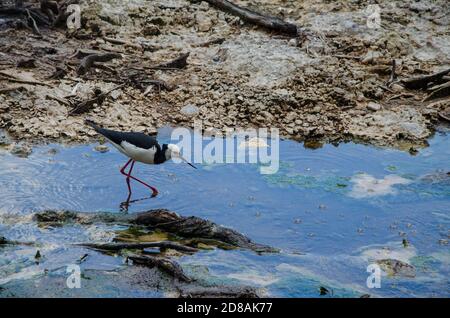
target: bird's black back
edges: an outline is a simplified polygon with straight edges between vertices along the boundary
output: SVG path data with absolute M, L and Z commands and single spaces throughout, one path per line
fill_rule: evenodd
M 146 134 L 138 132 L 122 132 L 103 128 L 99 126 L 91 120 L 85 120 L 86 124 L 92 127 L 96 131 L 104 136 L 111 141 L 120 146 L 123 141 L 132 144 L 137 147 L 145 149 L 149 149 L 156 146 L 157 151 L 156 151 L 154 160 L 155 164 L 159 164 L 166 161 L 165 152 L 168 147 L 166 143 L 161 147 L 155 138 Z
M 96 131 L 104 136 L 111 141 L 120 146 L 122 142 L 125 141 L 137 147 L 145 149 L 149 149 L 155 146 L 160 152 L 161 148 L 157 141 L 154 137 L 138 132 L 124 132 L 116 131 L 100 127 L 94 122 L 90 120 L 85 120 L 85 123 L 95 129 Z
M 137 147 L 145 149 L 149 149 L 156 146 L 157 149 L 160 150 L 160 146 L 155 138 L 146 134 L 138 132 L 123 132 L 111 130 L 103 128 L 98 128 L 97 132 L 98 132 L 113 142 L 119 145 L 124 141 L 125 141 Z

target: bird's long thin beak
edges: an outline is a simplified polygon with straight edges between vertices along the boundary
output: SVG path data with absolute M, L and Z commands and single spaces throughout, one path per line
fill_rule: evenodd
M 180 156 L 181 159 L 189 165 L 195 169 L 197 169 L 193 164 L 189 162 L 184 158 Z

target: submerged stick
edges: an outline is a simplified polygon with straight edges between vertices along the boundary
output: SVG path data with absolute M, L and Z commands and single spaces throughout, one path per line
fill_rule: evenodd
M 29 242 L 13 241 L 9 240 L 2 236 L 0 236 L 0 246 L 9 245 L 22 245 L 31 246 L 36 244 L 33 242 Z
M 198 251 L 198 249 L 173 242 L 169 241 L 162 241 L 158 242 L 151 242 L 129 243 L 82 243 L 78 245 L 82 246 L 100 250 L 111 251 L 119 251 L 125 249 L 142 249 L 146 248 L 157 247 L 166 249 L 167 248 L 177 250 L 183 252 L 193 253 Z
M 151 268 L 155 267 L 165 272 L 171 276 L 181 281 L 186 282 L 192 282 L 192 279 L 186 276 L 180 265 L 173 261 L 169 259 L 155 256 L 148 256 L 150 255 L 144 256 L 134 255 L 127 258 L 132 260 L 134 264 L 146 266 Z
M 258 25 L 268 29 L 283 33 L 294 36 L 298 36 L 298 31 L 297 26 L 293 24 L 276 17 L 268 16 L 252 11 L 246 8 L 240 7 L 226 0 L 205 0 L 205 1 L 223 11 L 240 17 L 244 21 Z

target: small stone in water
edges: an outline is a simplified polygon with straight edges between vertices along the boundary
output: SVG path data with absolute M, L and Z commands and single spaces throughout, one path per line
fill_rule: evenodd
M 448 245 L 448 240 L 444 239 L 440 239 L 439 242 L 440 245 Z
M 29 145 L 21 143 L 18 143 L 14 145 L 15 146 L 11 149 L 10 153 L 18 157 L 25 158 L 26 158 L 32 153 L 32 149 Z
M 0 146 L 7 146 L 11 144 L 12 143 L 10 138 L 4 131 L 0 130 Z
M 409 246 L 409 242 L 405 239 L 403 239 L 402 242 L 404 248 L 405 248 Z
M 50 149 L 49 149 L 47 153 L 50 155 L 56 155 L 58 151 L 56 148 L 52 148 Z
M 326 288 L 322 286 L 319 288 L 320 294 L 321 296 L 329 294 L 329 290 Z
M 104 153 L 108 152 L 109 150 L 109 148 L 107 146 L 103 145 L 97 145 L 94 149 L 99 152 Z

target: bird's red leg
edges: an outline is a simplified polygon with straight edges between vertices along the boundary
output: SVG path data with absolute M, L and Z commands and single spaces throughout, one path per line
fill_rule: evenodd
M 120 171 L 123 175 L 127 176 L 127 173 L 125 173 L 125 170 L 129 164 L 133 161 L 133 159 L 129 159 L 129 160 L 120 170 Z
M 129 180 L 130 178 L 134 180 L 139 182 L 152 190 L 152 197 L 156 196 L 158 194 L 158 190 L 157 189 L 138 179 L 133 176 L 131 176 L 131 171 L 133 168 L 134 164 L 134 160 L 132 159 L 130 159 L 124 166 L 120 171 L 121 173 L 127 177 L 127 182 L 129 190 L 129 199 L 131 195 L 131 188 L 129 182 Z M 132 162 L 133 162 L 128 174 L 125 171 L 126 167 Z
M 131 170 L 133 169 L 134 163 L 133 159 L 131 159 L 121 168 L 120 172 L 127 177 L 126 180 L 129 192 L 128 197 L 126 202 L 128 203 L 131 197 L 132 192 L 131 191 L 130 178 Z M 128 173 L 125 172 L 125 170 L 130 163 L 132 163 L 132 164 Z
M 134 180 L 139 182 L 145 186 L 151 189 L 152 191 L 152 197 L 154 197 L 158 194 L 158 190 L 155 188 L 142 181 L 138 179 L 133 176 L 130 175 L 129 177 Z

